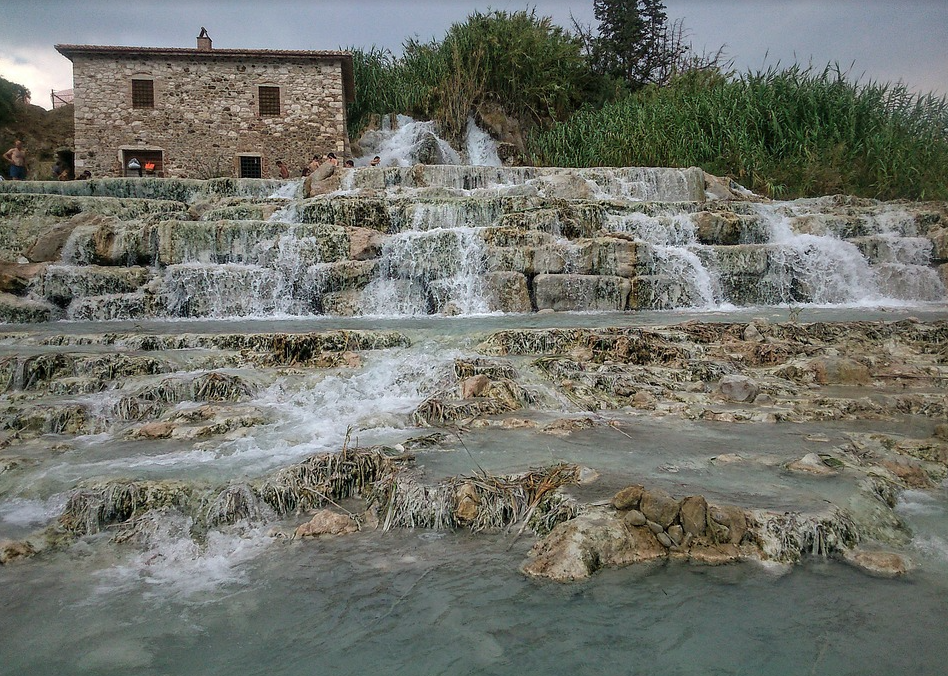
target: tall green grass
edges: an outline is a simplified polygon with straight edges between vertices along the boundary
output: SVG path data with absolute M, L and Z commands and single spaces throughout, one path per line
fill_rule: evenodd
M 944 97 L 912 95 L 903 85 L 861 84 L 849 80 L 836 66 L 817 71 L 795 66 L 730 77 L 697 72 L 675 79 L 670 86 L 647 88 L 598 108 L 583 108 L 568 120 L 534 132 L 528 141 L 536 163 L 560 166 L 699 166 L 712 173 L 731 176 L 751 189 L 777 197 L 790 197 L 842 193 L 881 198 L 948 199 L 948 103 Z

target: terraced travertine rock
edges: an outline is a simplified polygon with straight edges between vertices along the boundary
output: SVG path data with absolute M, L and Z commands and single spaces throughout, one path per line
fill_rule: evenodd
M 566 397 L 587 410 L 613 409 L 629 406 L 707 420 L 783 420 L 794 421 L 875 419 L 904 414 L 920 415 L 934 419 L 948 414 L 948 370 L 940 347 L 948 340 L 948 322 L 895 321 L 803 324 L 754 322 L 749 324 L 697 323 L 651 328 L 505 330 L 491 334 L 478 349 L 489 355 L 527 355 L 536 357 L 533 365 Z M 755 394 L 737 402 L 724 385 L 736 379 L 744 380 L 743 391 Z
M 298 181 L 114 179 L 69 184 L 41 182 L 0 187 L 0 262 L 7 262 L 0 289 L 24 300 L 0 302 L 0 318 L 15 321 L 134 319 L 153 317 L 218 317 L 283 314 L 441 313 L 557 311 L 626 311 L 716 306 L 854 302 L 878 297 L 915 302 L 944 302 L 948 267 L 948 207 L 940 203 L 903 204 L 839 196 L 772 204 L 736 190 L 696 169 L 583 169 L 420 166 L 405 168 L 369 168 L 340 172 L 337 190 L 304 200 Z M 44 292 L 45 271 L 30 266 L 38 262 L 76 268 L 71 275 L 58 270 L 49 281 L 75 279 L 71 293 Z M 150 273 L 111 274 L 93 270 L 90 266 L 151 267 Z
M 308 333 L 211 334 L 190 333 L 164 334 L 126 333 L 74 335 L 7 333 L 1 338 L 4 354 L 0 359 L 0 445 L 12 445 L 46 435 L 113 434 L 137 440 L 169 438 L 185 441 L 219 436 L 270 422 L 271 416 L 267 409 L 254 403 L 257 394 L 288 369 L 360 368 L 360 352 L 408 346 L 410 341 L 400 332 L 331 331 Z

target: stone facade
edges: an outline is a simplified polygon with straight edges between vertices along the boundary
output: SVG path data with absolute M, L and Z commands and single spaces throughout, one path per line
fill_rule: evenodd
M 294 177 L 315 153 L 345 155 L 349 149 L 345 103 L 354 100 L 351 54 L 347 52 L 210 49 L 210 39 L 199 39 L 199 49 L 109 47 L 57 44 L 56 49 L 73 62 L 75 102 L 75 155 L 77 172 L 87 168 L 96 177 L 131 175 L 126 165 L 130 158 L 141 156 L 142 164 L 155 162 L 154 175 L 169 177 L 200 178 L 251 176 L 280 177 L 276 161 L 283 160 Z M 133 106 L 133 79 L 153 92 L 153 106 Z M 279 92 L 276 115 L 261 111 L 260 87 Z

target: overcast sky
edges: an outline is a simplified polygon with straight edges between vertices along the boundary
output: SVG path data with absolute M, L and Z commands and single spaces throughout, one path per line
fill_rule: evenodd
M 441 38 L 452 23 L 462 21 L 473 11 L 535 9 L 538 15 L 551 17 L 561 26 L 571 27 L 571 16 L 585 24 L 595 24 L 591 0 L 537 0 L 531 2 L 443 0 L 0 0 L 0 76 L 30 88 L 34 103 L 49 107 L 49 90 L 72 88 L 71 63 L 52 48 L 56 43 L 145 46 L 194 47 L 200 27 L 205 26 L 218 48 L 324 49 L 379 46 L 398 52 L 406 37 Z M 666 0 L 668 20 L 683 19 L 695 49 L 715 52 L 721 45 L 740 71 L 773 65 L 837 63 L 861 81 L 902 82 L 919 93 L 948 94 L 948 0 Z

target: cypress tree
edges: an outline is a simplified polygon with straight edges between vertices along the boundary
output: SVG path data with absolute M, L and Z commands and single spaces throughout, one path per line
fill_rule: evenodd
M 666 16 L 664 3 L 659 0 L 594 0 L 594 14 L 599 23 L 599 34 L 593 44 L 592 57 L 596 70 L 625 81 L 633 90 L 653 81 L 664 61 L 671 57 L 665 53 Z

